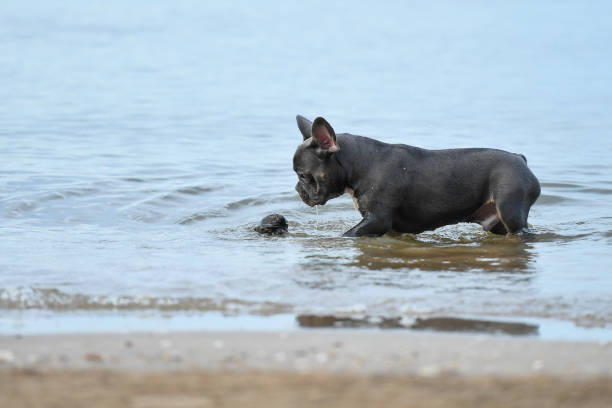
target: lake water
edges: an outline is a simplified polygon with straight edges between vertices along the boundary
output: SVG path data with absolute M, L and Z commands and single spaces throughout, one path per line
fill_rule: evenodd
M 0 12 L 0 333 L 110 330 L 290 327 L 296 314 L 413 318 L 444 316 L 555 323 L 560 338 L 612 337 L 612 53 L 611 3 L 602 2 L 431 2 L 426 4 L 333 2 L 175 2 L 121 1 L 85 2 L 8 1 Z M 303 204 L 295 191 L 292 156 L 301 138 L 294 121 L 297 113 L 312 118 L 323 114 L 337 130 L 426 148 L 491 147 L 523 153 L 542 185 L 542 195 L 530 212 L 531 236 L 506 238 L 489 235 L 475 225 L 461 224 L 417 235 L 348 239 L 339 236 L 361 219 L 347 195 L 316 209 Z M 290 232 L 282 237 L 263 237 L 252 230 L 261 218 L 276 211 L 289 219 Z

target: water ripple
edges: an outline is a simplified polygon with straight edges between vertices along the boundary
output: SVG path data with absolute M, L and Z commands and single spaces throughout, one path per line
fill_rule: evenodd
M 105 295 L 95 296 L 77 293 L 73 294 L 67 293 L 54 288 L 23 288 L 0 289 L 0 309 L 11 310 L 42 309 L 61 311 L 66 310 L 121 310 L 126 311 L 149 310 L 172 311 L 216 311 L 228 314 L 248 313 L 263 315 L 286 313 L 292 310 L 289 304 L 266 301 L 258 302 L 227 298 L 189 297 L 176 297 L 143 295 L 135 296 L 121 295 L 115 296 Z
M 218 210 L 210 210 L 208 211 L 202 211 L 191 214 L 180 219 L 175 223 L 183 225 L 189 225 L 201 221 L 213 218 L 218 218 L 223 217 L 226 215 L 224 211 Z

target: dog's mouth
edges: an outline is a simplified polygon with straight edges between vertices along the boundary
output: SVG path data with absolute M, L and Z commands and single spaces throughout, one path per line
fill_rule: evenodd
M 319 200 L 315 198 L 314 199 L 307 195 L 307 194 L 304 190 L 297 188 L 296 189 L 301 199 L 304 203 L 311 207 L 313 207 L 317 205 L 324 205 L 328 201 L 324 199 L 323 200 Z
M 303 186 L 298 183 L 295 188 L 299 195 L 302 201 L 309 206 L 312 207 L 319 205 L 325 205 L 329 199 L 334 197 L 318 197 L 315 193 L 314 197 L 308 194 L 307 190 Z
M 332 199 L 337 197 L 339 196 L 331 195 L 333 196 L 323 197 L 317 197 L 313 198 L 307 197 L 301 197 L 303 202 L 307 204 L 308 206 L 313 207 L 319 205 L 321 206 L 326 205 L 327 202 Z
M 321 201 L 323 202 L 318 202 L 314 200 L 310 200 L 308 201 L 304 201 L 308 206 L 313 207 L 319 205 L 325 205 L 327 201 L 328 200 Z
M 300 196 L 303 202 L 309 206 L 312 207 L 319 205 L 325 205 L 327 201 L 326 199 L 319 199 L 313 198 L 306 196 L 304 196 L 300 194 Z

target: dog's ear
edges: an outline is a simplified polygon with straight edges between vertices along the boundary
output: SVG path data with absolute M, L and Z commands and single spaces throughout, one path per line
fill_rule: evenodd
M 300 115 L 297 115 L 296 118 L 297 124 L 299 129 L 303 136 L 303 140 L 305 140 L 311 137 L 312 122 L 304 117 Z
M 312 128 L 311 132 L 313 140 L 313 143 L 317 145 L 321 151 L 331 153 L 337 152 L 340 149 L 336 141 L 336 136 L 335 132 L 329 123 L 322 117 L 317 117 L 312 124 Z

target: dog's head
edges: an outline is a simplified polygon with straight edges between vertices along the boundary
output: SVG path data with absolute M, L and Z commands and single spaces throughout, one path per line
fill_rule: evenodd
M 345 187 L 345 178 L 344 173 L 336 157 L 340 147 L 336 139 L 336 135 L 330 124 L 322 117 L 317 117 L 313 123 L 298 114 L 297 119 L 298 127 L 303 137 L 303 142 L 297 149 L 293 158 L 293 167 L 298 177 L 296 189 L 303 201 L 309 206 L 324 205 L 328 200 L 343 195 Z

